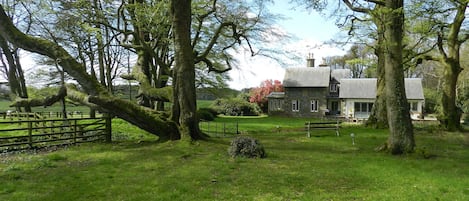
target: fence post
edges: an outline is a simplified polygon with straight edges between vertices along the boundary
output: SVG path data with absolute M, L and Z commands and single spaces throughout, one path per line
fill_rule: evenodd
M 78 133 L 77 126 L 77 121 L 75 118 L 74 123 L 74 125 L 73 130 L 74 128 L 73 137 L 73 143 L 76 144 L 77 140 L 77 131 Z
M 33 146 L 32 135 L 32 121 L 28 121 L 28 139 L 30 148 L 34 147 Z
M 226 124 L 224 121 L 223 126 L 223 137 L 225 137 L 226 129 Z
M 105 140 L 108 144 L 109 143 L 112 141 L 112 119 L 110 115 L 106 113 L 106 114 L 103 115 L 104 119 L 105 117 Z

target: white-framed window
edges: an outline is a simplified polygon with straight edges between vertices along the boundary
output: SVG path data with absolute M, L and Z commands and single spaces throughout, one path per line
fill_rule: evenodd
M 298 112 L 299 110 L 299 101 L 297 100 L 292 100 L 292 111 L 294 112 Z
M 318 112 L 319 104 L 318 106 L 319 101 L 317 100 L 311 100 L 311 112 Z
M 373 103 L 361 102 L 355 102 L 354 105 L 355 112 L 366 113 L 370 113 L 372 109 L 373 105 Z
M 330 92 L 337 92 L 337 84 L 333 83 L 334 84 L 330 84 Z
M 417 112 L 418 110 L 418 102 L 409 102 L 410 111 Z

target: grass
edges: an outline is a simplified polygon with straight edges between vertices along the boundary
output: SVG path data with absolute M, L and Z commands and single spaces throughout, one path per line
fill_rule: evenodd
M 227 152 L 231 138 L 214 138 L 189 144 L 182 142 L 157 143 L 155 137 L 136 128 L 121 120 L 113 120 L 113 132 L 121 136 L 120 140 L 109 144 L 84 144 L 49 153 L 3 155 L 0 159 L 0 200 L 469 200 L 469 140 L 468 133 L 449 133 L 436 129 L 418 129 L 416 133 L 417 153 L 405 156 L 393 156 L 373 150 L 385 141 L 388 134 L 387 130 L 374 130 L 355 125 L 345 125 L 341 132 L 341 137 L 336 137 L 333 131 L 327 130 L 315 133 L 312 138 L 308 138 L 301 127 L 305 119 L 292 119 L 276 117 L 246 117 L 242 118 L 220 117 L 217 122 L 239 122 L 240 128 L 259 140 L 265 146 L 268 156 L 264 159 L 229 158 Z M 356 133 L 356 144 L 352 145 L 349 133 Z M 276 126 L 280 126 L 280 132 L 276 131 Z

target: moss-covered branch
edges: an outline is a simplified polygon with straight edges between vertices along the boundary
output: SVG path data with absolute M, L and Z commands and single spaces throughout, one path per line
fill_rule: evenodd
M 61 46 L 51 41 L 27 35 L 18 30 L 13 24 L 10 19 L 6 14 L 2 6 L 0 4 L 0 34 L 3 38 L 16 46 L 25 50 L 43 55 L 53 59 L 71 76 L 79 83 L 86 94 L 89 94 L 87 102 L 97 105 L 102 109 L 131 123 L 157 136 L 162 140 L 176 139 L 179 138 L 179 132 L 176 124 L 172 121 L 168 119 L 168 115 L 161 113 L 156 113 L 135 104 L 126 100 L 122 100 L 111 95 L 97 80 L 92 78 L 86 71 L 83 65 L 76 60 Z M 69 96 L 86 101 L 85 95 L 79 93 L 71 92 Z M 165 97 L 172 97 L 169 91 L 165 91 Z M 54 100 L 55 99 L 51 99 L 47 102 Z
M 67 97 L 67 91 L 66 87 L 61 87 L 57 93 L 57 94 L 50 96 L 47 97 L 43 99 L 22 99 L 20 98 L 14 101 L 10 106 L 11 107 L 34 107 L 43 106 L 45 107 L 50 106 L 55 103 L 59 101 L 65 97 L 66 95 Z
M 139 82 L 142 93 L 141 95 L 143 95 L 153 100 L 160 101 L 168 102 L 172 102 L 173 92 L 172 87 L 168 86 L 160 88 L 156 88 L 151 85 L 148 80 L 146 75 L 141 71 L 141 67 L 137 65 L 133 69 L 131 74 L 122 76 L 124 79 L 131 80 L 135 80 Z

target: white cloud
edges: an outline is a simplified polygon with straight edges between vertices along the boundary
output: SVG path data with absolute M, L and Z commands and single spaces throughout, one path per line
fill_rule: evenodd
M 302 39 L 282 47 L 278 47 L 283 51 L 287 52 L 286 56 L 282 58 L 277 58 L 277 59 L 286 63 L 284 67 L 278 62 L 273 59 L 258 56 L 254 57 L 250 57 L 250 53 L 242 52 L 236 54 L 235 58 L 239 60 L 239 64 L 238 69 L 233 69 L 228 73 L 233 80 L 228 83 L 231 88 L 239 90 L 245 88 L 255 87 L 260 85 L 262 81 L 269 79 L 282 81 L 285 73 L 285 68 L 294 67 L 306 67 L 306 57 L 309 53 L 313 53 L 316 60 L 315 65 L 316 66 L 322 63 L 322 58 L 329 56 L 340 55 L 345 54 L 345 51 L 333 46 L 323 44 L 322 42 L 311 39 Z

